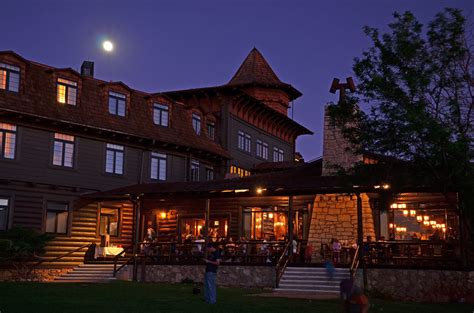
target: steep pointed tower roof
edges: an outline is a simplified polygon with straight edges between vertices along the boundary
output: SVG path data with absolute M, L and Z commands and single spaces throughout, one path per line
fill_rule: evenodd
M 276 87 L 285 90 L 290 96 L 293 99 L 297 98 L 302 95 L 300 92 L 290 85 L 282 82 L 275 73 L 258 49 L 254 47 L 250 52 L 227 85 L 255 85 L 269 87 Z

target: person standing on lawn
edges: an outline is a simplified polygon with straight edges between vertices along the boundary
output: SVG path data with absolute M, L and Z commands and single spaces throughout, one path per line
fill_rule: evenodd
M 221 255 L 215 244 L 209 243 L 207 247 L 208 254 L 207 259 L 204 259 L 206 266 L 204 284 L 204 293 L 205 301 L 210 304 L 216 304 L 216 282 L 217 270 L 219 265 L 221 261 Z

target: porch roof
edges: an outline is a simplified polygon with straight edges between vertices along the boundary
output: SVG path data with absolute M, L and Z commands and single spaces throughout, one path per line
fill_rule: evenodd
M 349 176 L 321 176 L 319 161 L 304 164 L 295 168 L 240 178 L 198 182 L 149 183 L 137 184 L 105 191 L 86 194 L 81 197 L 86 200 L 120 200 L 131 199 L 135 197 L 160 199 L 180 197 L 207 198 L 236 197 L 265 196 L 281 196 L 338 193 L 373 192 L 378 192 L 382 190 L 381 183 L 367 182 L 363 185 L 357 182 L 356 178 Z M 397 189 L 397 193 L 406 190 L 413 191 L 422 189 L 414 187 Z

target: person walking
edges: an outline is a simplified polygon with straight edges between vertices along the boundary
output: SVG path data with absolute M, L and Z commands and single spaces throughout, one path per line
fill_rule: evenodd
M 206 259 L 204 259 L 206 266 L 204 284 L 204 293 L 205 301 L 209 304 L 216 304 L 216 279 L 218 266 L 220 265 L 221 260 L 221 256 L 220 252 L 214 243 L 208 243 L 207 247 L 208 255 Z

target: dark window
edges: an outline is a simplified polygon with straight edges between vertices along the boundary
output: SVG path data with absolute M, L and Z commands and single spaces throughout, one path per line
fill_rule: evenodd
M 150 175 L 151 179 L 164 181 L 165 180 L 166 180 L 167 171 L 166 166 L 167 168 L 167 158 L 166 154 L 164 154 L 152 152 L 151 155 L 151 163 L 150 168 L 151 172 Z
M 0 89 L 8 90 L 9 91 L 18 92 L 19 90 L 20 74 L 20 68 L 18 67 L 2 63 L 0 63 Z
M 273 157 L 273 162 L 283 162 L 284 160 L 284 151 L 282 149 L 275 147 L 274 146 Z
M 0 232 L 1 230 L 5 230 L 8 228 L 8 224 L 9 204 L 9 199 L 7 198 L 0 198 Z
M 192 160 L 191 163 L 190 180 L 193 181 L 199 181 L 199 177 L 200 165 L 199 161 L 195 160 Z
M 0 158 L 9 159 L 15 159 L 16 137 L 16 126 L 11 124 L 4 123 L 0 123 Z
M 100 215 L 99 234 L 102 235 L 118 236 L 119 221 L 120 219 L 119 213 L 119 209 L 117 208 L 101 208 L 100 211 Z
M 109 111 L 111 114 L 120 116 L 124 117 L 125 116 L 126 96 L 123 94 L 118 93 L 114 92 L 109 92 Z
M 242 131 L 238 131 L 238 147 L 239 149 L 247 152 L 251 152 L 251 135 L 246 133 Z
M 69 206 L 67 203 L 51 202 L 47 202 L 46 225 L 45 231 L 49 233 L 54 233 L 63 234 L 67 233 L 68 224 Z
M 74 140 L 75 140 L 74 136 L 58 133 L 54 133 L 54 137 L 53 164 L 59 166 L 69 167 L 73 167 L 74 159 Z
M 215 140 L 215 123 L 213 122 L 209 122 L 207 123 L 207 127 L 208 135 L 209 139 L 214 140 Z
M 199 114 L 195 113 L 193 113 L 192 116 L 192 125 L 194 130 L 197 135 L 200 135 L 201 129 L 201 118 Z
M 161 126 L 168 127 L 169 123 L 169 107 L 166 105 L 154 103 L 153 119 L 155 124 Z
M 214 172 L 213 168 L 206 168 L 206 180 L 211 181 L 209 180 L 214 180 Z
M 119 174 L 123 174 L 124 156 L 124 147 L 120 145 L 111 144 L 107 144 L 106 151 L 106 172 L 108 173 Z
M 263 159 L 268 160 L 268 143 L 258 139 L 257 142 L 257 153 L 256 151 L 257 156 Z
M 76 105 L 77 93 L 77 83 L 75 82 L 64 79 L 58 78 L 57 85 L 57 101 L 61 103 L 66 103 L 72 105 Z

